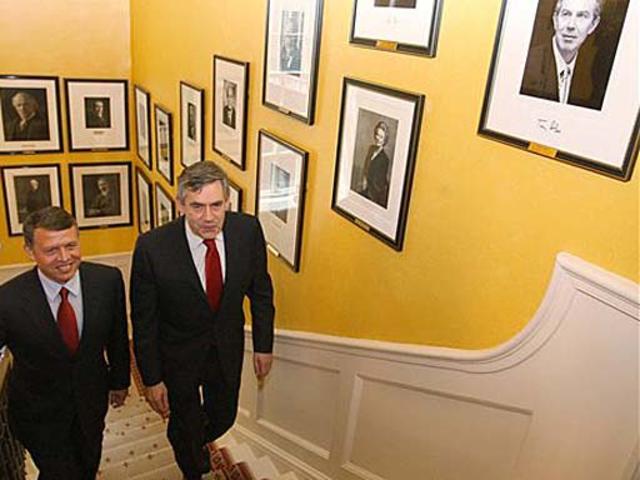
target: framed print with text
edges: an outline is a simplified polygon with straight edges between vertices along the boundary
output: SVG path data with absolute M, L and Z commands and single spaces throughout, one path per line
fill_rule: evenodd
M 203 160 L 204 156 L 204 145 L 203 141 L 204 129 L 204 90 L 192 86 L 184 82 L 180 82 L 180 101 L 181 143 L 181 163 L 186 167 Z
M 128 124 L 129 118 L 127 105 L 128 91 L 128 82 L 123 80 L 70 79 L 65 79 L 65 84 L 67 111 L 67 122 L 69 145 L 70 151 L 111 150 L 129 150 L 129 135 Z
M 152 169 L 151 150 L 150 114 L 150 94 L 139 86 L 134 86 L 135 106 L 136 127 L 137 139 L 137 155 L 143 162 L 147 168 Z
M 113 163 L 87 164 L 69 164 L 70 174 L 72 209 L 80 229 L 104 227 L 127 226 L 132 225 L 131 184 L 131 162 L 115 162 Z
M 478 132 L 489 138 L 622 180 L 630 179 L 638 151 L 640 120 L 640 57 L 638 53 L 638 39 L 640 35 L 640 0 L 619 0 L 602 2 L 591 0 L 557 2 L 553 0 L 503 0 L 498 29 Z
M 215 55 L 213 62 L 214 93 L 213 116 L 213 150 L 241 169 L 245 170 L 247 121 L 247 101 L 249 77 L 249 64 L 220 56 Z
M 172 185 L 173 183 L 173 137 L 172 114 L 168 111 L 156 104 L 154 107 L 155 115 L 156 149 L 156 166 L 159 173 Z
M 2 167 L 3 188 L 8 231 L 9 236 L 17 236 L 23 233 L 22 225 L 26 217 L 31 213 L 48 206 L 62 206 L 62 194 L 59 165 L 33 165 L 23 166 L 18 165 L 9 167 Z
M 0 154 L 33 153 L 45 152 L 50 153 L 63 151 L 60 119 L 58 77 L 47 77 L 4 75 L 0 75 Z
M 314 120 L 315 102 L 323 6 L 323 0 L 269 0 L 268 3 L 262 101 L 264 105 L 311 125 Z
M 443 0 L 355 0 L 350 38 L 351 43 L 388 50 L 423 55 L 431 57 L 435 57 L 441 16 Z
M 255 212 L 262 225 L 269 248 L 285 261 L 295 272 L 299 271 L 307 166 L 308 153 L 281 139 L 260 129 L 258 141 L 258 165 L 256 205 Z
M 146 233 L 153 228 L 153 208 L 152 187 L 151 182 L 149 179 L 140 168 L 136 168 L 136 193 L 137 191 L 136 203 L 138 218 L 138 229 L 140 234 Z
M 341 115 L 332 203 L 332 209 L 396 250 L 402 250 L 422 117 L 424 96 L 352 79 L 345 77 L 343 85 Z
M 229 210 L 235 212 L 241 212 L 242 210 L 243 192 L 241 188 L 233 182 L 229 180 L 230 200 L 229 206 Z
M 171 195 L 158 183 L 155 183 L 155 226 L 159 227 L 173 221 L 176 217 L 176 207 L 175 202 Z

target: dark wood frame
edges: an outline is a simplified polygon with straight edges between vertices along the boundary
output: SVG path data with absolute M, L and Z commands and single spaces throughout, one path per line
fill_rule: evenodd
M 177 219 L 177 211 L 175 199 L 172 196 L 159 182 L 155 182 L 154 197 L 154 226 L 156 227 L 160 226 L 159 212 L 158 203 L 159 205 L 158 199 L 159 197 L 158 192 L 160 192 L 164 195 L 171 200 L 171 204 L 172 220 Z
M 229 179 L 228 181 L 230 190 L 234 190 L 237 194 L 238 196 L 238 208 L 237 212 L 242 212 L 243 210 L 243 202 L 244 198 L 243 189 L 235 183 Z
M 134 85 L 134 95 L 136 135 L 136 153 L 138 157 L 149 170 L 152 170 L 153 161 L 152 156 L 152 142 L 151 119 L 151 100 L 150 93 L 145 89 L 138 85 Z M 139 140 L 140 140 L 138 105 L 137 98 L 137 92 L 140 92 L 146 100 L 146 123 L 148 139 L 147 151 L 148 163 L 140 154 Z
M 299 197 L 299 208 L 295 226 L 294 250 L 293 263 L 286 259 L 268 239 L 268 229 L 264 223 L 265 237 L 270 248 L 273 251 L 295 272 L 300 271 L 300 264 L 305 204 L 306 189 L 308 165 L 308 152 L 270 133 L 261 128 L 258 133 L 258 149 L 256 185 L 255 214 L 258 218 L 260 214 L 260 187 L 262 160 L 261 139 L 263 136 L 285 147 L 294 153 L 299 156 L 301 172 L 300 183 L 297 193 Z
M 61 115 L 61 107 L 59 87 L 59 77 L 55 76 L 37 76 L 15 75 L 0 75 L 0 79 L 5 80 L 16 80 L 18 84 L 22 80 L 41 80 L 44 82 L 53 82 L 53 87 L 55 98 L 55 106 L 56 112 L 48 115 L 48 122 L 51 123 L 51 119 L 57 122 L 58 130 L 58 134 L 57 139 L 50 139 L 49 142 L 54 142 L 57 140 L 57 147 L 49 148 L 19 148 L 11 150 L 0 150 L 0 155 L 10 155 L 30 153 L 49 153 L 64 152 Z M 0 129 L 4 128 L 3 119 L 0 117 Z M 8 141 L 1 142 L 6 145 Z M 39 142 L 44 142 L 40 140 Z
M 205 119 L 204 103 L 205 99 L 204 89 L 196 87 L 184 81 L 180 81 L 180 154 L 180 161 L 183 166 L 187 167 L 192 164 L 204 160 L 204 141 Z M 199 151 L 200 159 L 190 163 L 185 163 L 184 158 L 184 154 L 185 132 L 183 126 L 183 103 L 184 99 L 183 94 L 183 88 L 187 88 L 193 90 L 199 96 L 198 100 L 200 103 L 200 110 L 201 114 L 199 118 L 200 126 L 199 130 L 196 125 L 196 127 L 200 135 L 200 142 Z
M 158 104 L 154 104 L 154 127 L 155 135 L 156 169 L 165 180 L 172 186 L 174 182 L 174 160 L 173 129 L 173 114 Z M 161 112 L 168 117 L 168 143 L 169 165 L 169 176 L 166 176 L 160 167 L 160 149 L 158 116 L 158 112 Z
M 343 217 L 355 224 L 379 240 L 398 251 L 402 251 L 405 234 L 412 187 L 421 128 L 424 99 L 424 95 L 394 89 L 380 85 L 345 77 L 343 83 L 340 118 L 340 123 L 337 146 L 332 198 L 332 209 Z M 398 215 L 398 222 L 395 227 L 395 235 L 391 237 L 372 226 L 367 218 L 361 218 L 339 206 L 337 198 L 340 176 L 341 151 L 343 144 L 344 124 L 347 113 L 346 109 L 347 91 L 349 86 L 366 89 L 400 99 L 413 102 L 415 106 L 412 120 L 410 141 L 408 146 L 407 163 L 402 182 L 402 192 Z
M 116 151 L 129 150 L 129 122 L 128 99 L 128 81 L 120 79 L 93 79 L 71 78 L 64 78 L 66 107 L 67 113 L 66 117 L 68 146 L 70 152 L 93 151 Z M 125 144 L 121 146 L 107 146 L 101 145 L 93 147 L 74 147 L 73 133 L 71 125 L 71 97 L 69 88 L 72 83 L 89 83 L 118 84 L 122 84 L 123 91 L 124 129 Z
M 149 230 L 153 229 L 155 225 L 154 203 L 153 192 L 153 185 L 150 179 L 140 167 L 136 167 L 135 183 L 136 187 L 136 207 L 138 230 L 140 234 L 146 233 L 146 231 L 142 229 L 141 222 L 141 206 L 140 202 L 139 179 L 141 179 L 146 185 L 148 194 L 149 220 L 150 223 Z

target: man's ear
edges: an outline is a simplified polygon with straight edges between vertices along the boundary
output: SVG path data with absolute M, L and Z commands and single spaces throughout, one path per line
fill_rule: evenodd
M 23 246 L 23 248 L 25 252 L 30 259 L 35 261 L 35 256 L 32 247 L 25 243 Z
M 596 18 L 595 16 L 590 27 L 587 35 L 591 35 L 595 30 L 598 26 L 600 22 L 601 17 L 599 14 Z

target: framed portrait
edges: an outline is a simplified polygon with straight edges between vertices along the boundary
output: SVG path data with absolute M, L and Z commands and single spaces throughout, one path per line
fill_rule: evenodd
M 18 166 L 2 167 L 2 173 L 4 190 L 5 211 L 9 236 L 17 236 L 23 233 L 22 225 L 26 217 L 31 213 L 47 206 L 62 206 L 62 201 L 60 175 L 60 165 L 36 165 Z
M 128 99 L 128 82 L 123 80 L 72 79 L 65 79 L 69 147 L 71 151 L 112 150 L 129 150 L 129 133 L 128 124 L 129 118 L 127 105 Z
M 85 229 L 103 227 L 128 226 L 132 224 L 131 187 L 130 179 L 131 175 L 131 162 L 115 162 L 113 163 L 87 164 L 69 164 L 70 176 L 72 208 L 80 229 Z
M 180 82 L 180 107 L 181 129 L 181 163 L 186 167 L 203 160 L 204 156 L 204 145 L 203 141 L 204 129 L 204 90 L 190 85 L 184 82 Z
M 147 168 L 152 169 L 151 150 L 150 114 L 150 94 L 141 87 L 136 85 L 134 88 L 135 106 L 136 129 L 137 145 L 137 155 L 143 162 Z
M 258 164 L 256 206 L 256 214 L 261 222 L 269 249 L 279 257 L 296 272 L 299 271 L 307 166 L 308 153 L 289 143 L 261 129 L 258 140 Z
M 314 121 L 315 103 L 323 6 L 323 0 L 268 0 L 262 104 L 311 125 Z
M 172 115 L 169 111 L 156 104 L 154 109 L 156 140 L 156 166 L 159 173 L 173 186 L 173 138 Z
M 343 84 L 341 114 L 332 202 L 332 209 L 396 250 L 402 250 L 407 219 L 412 182 L 420 133 L 424 96 L 352 79 L 345 78 Z
M 442 9 L 443 0 L 355 0 L 350 38 L 350 43 L 387 50 L 435 57 Z
M 594 0 L 529 0 L 525 1 L 503 0 L 494 50 L 478 132 L 489 138 L 619 179 L 629 180 L 638 151 L 640 121 L 640 58 L 638 54 L 638 39 L 640 35 L 640 0 L 620 0 L 601 2 Z
M 230 201 L 229 206 L 229 210 L 235 212 L 242 212 L 243 191 L 239 186 L 230 180 L 229 179 Z
M 0 133 L 0 154 L 33 153 L 45 152 L 49 153 L 63 151 L 60 121 L 58 77 L 45 77 L 6 75 L 0 75 L 0 120 L 1 124 Z
M 213 150 L 236 166 L 243 170 L 245 169 L 247 123 L 247 114 L 248 104 L 247 100 L 249 79 L 249 64 L 247 63 L 215 55 L 213 62 L 214 93 L 213 114 Z
M 152 185 L 150 180 L 140 168 L 136 168 L 136 190 L 137 194 L 136 201 L 136 206 L 138 217 L 138 229 L 140 234 L 146 233 L 153 228 L 153 208 Z
M 176 217 L 176 206 L 173 198 L 157 181 L 155 184 L 155 226 L 159 227 L 173 221 Z

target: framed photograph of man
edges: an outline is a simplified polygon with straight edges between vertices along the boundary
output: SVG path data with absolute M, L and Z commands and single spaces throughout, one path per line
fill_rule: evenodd
M 138 229 L 140 234 L 146 233 L 153 228 L 153 209 L 152 186 L 151 182 L 149 179 L 140 168 L 136 168 L 136 189 L 137 193 L 136 202 L 136 206 L 138 218 Z
M 306 187 L 307 165 L 308 153 L 289 143 L 261 129 L 258 138 L 258 164 L 256 206 L 255 211 L 263 227 L 266 240 L 270 250 L 277 255 L 296 272 L 299 271 L 304 205 Z
M 128 84 L 127 80 L 69 79 L 65 79 L 68 136 L 70 151 L 113 150 L 129 150 Z
M 236 166 L 243 170 L 245 169 L 247 123 L 247 112 L 248 104 L 247 99 L 249 79 L 249 64 L 247 63 L 215 55 L 213 62 L 214 94 L 213 115 L 213 150 Z
M 236 184 L 229 179 L 230 201 L 229 206 L 229 210 L 235 212 L 242 212 L 243 192 L 241 188 Z
M 157 181 L 155 184 L 155 226 L 159 227 L 173 221 L 176 217 L 176 206 L 173 198 Z
M 640 57 L 638 53 L 638 39 L 640 35 L 640 0 L 503 0 L 502 8 L 478 133 L 486 137 L 616 178 L 626 180 L 630 178 L 638 150 L 640 122 Z
M 332 202 L 332 209 L 396 250 L 402 251 L 423 111 L 424 96 L 352 79 L 345 78 L 343 84 L 341 114 Z
M 387 50 L 435 57 L 440 24 L 443 0 L 355 0 L 350 38 L 350 43 Z
M 2 167 L 4 202 L 9 236 L 17 236 L 23 233 L 22 225 L 26 217 L 31 213 L 47 206 L 62 206 L 60 175 L 60 165 L 36 165 L 22 166 L 18 165 L 9 167 Z
M 184 82 L 180 82 L 180 105 L 181 149 L 181 163 L 186 167 L 203 160 L 204 156 L 204 145 L 203 141 L 204 131 L 204 90 L 193 86 Z
M 33 153 L 45 152 L 49 153 L 62 151 L 62 133 L 60 123 L 58 77 L 40 77 L 30 76 L 0 75 L 0 154 Z
M 115 162 L 113 163 L 87 164 L 69 164 L 70 176 L 72 208 L 80 229 L 103 227 L 125 226 L 132 225 L 131 184 L 131 162 Z
M 314 116 L 321 29 L 323 9 L 323 0 L 268 0 L 262 104 L 309 124 L 313 124 Z
M 134 86 L 135 108 L 136 127 L 137 147 L 137 155 L 143 162 L 147 168 L 152 169 L 151 148 L 150 113 L 150 94 L 138 85 Z
M 156 147 L 156 164 L 158 172 L 173 186 L 173 127 L 172 114 L 167 110 L 156 104 L 154 107 L 155 117 Z

